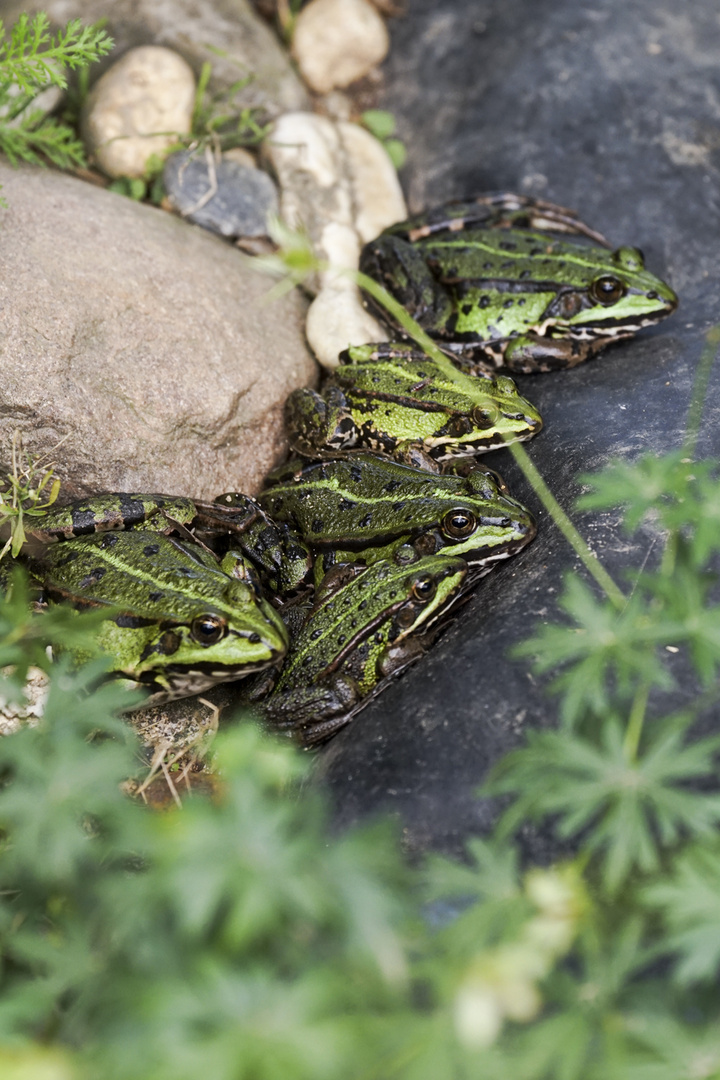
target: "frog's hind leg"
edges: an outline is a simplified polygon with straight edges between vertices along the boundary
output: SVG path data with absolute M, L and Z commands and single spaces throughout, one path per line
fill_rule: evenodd
M 598 338 L 579 339 L 571 338 L 553 338 L 527 334 L 511 340 L 505 350 L 504 361 L 508 370 L 517 373 L 538 373 L 571 368 L 576 366 L 593 356 L 608 343 L 608 339 Z
M 390 294 L 400 303 L 422 328 L 432 332 L 439 325 L 444 325 L 453 315 L 453 305 L 448 293 L 432 274 L 423 255 L 410 243 L 396 236 L 383 235 L 364 246 L 360 256 L 360 270 L 374 280 L 384 285 Z M 380 319 L 402 329 L 395 319 L 370 296 L 366 294 L 367 304 Z

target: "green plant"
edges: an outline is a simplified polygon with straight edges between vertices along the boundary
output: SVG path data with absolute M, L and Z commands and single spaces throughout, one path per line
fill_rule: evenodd
M 26 539 L 24 524 L 25 517 L 42 515 L 56 500 L 60 490 L 60 482 L 53 474 L 53 465 L 43 461 L 42 457 L 26 454 L 22 448 L 20 433 L 16 431 L 13 436 L 11 451 L 12 467 L 4 481 L 0 480 L 0 529 L 7 525 L 9 535 L 0 553 L 0 560 L 10 551 L 13 558 L 18 555 Z
M 70 21 L 64 29 L 55 34 L 50 33 L 48 18 L 43 12 L 31 18 L 23 13 L 7 34 L 0 19 L 0 149 L 14 165 L 20 160 L 37 163 L 49 160 L 63 169 L 84 164 L 84 152 L 73 128 L 33 107 L 33 101 L 43 89 L 53 86 L 67 88 L 66 69 L 83 69 L 110 51 L 113 42 L 100 27 L 83 26 L 78 19 Z
M 407 153 L 404 143 L 399 139 L 395 137 L 396 123 L 393 114 L 385 110 L 372 109 L 364 111 L 361 118 L 364 125 L 383 145 L 395 168 L 399 170 L 406 161 Z

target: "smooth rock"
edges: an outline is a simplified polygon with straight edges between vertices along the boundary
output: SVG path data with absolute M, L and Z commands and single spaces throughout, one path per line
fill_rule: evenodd
M 292 51 L 303 77 L 311 88 L 318 93 L 325 93 L 335 88 L 346 87 L 365 75 L 385 58 L 389 45 L 388 32 L 382 19 L 375 8 L 365 0 L 311 0 L 300 11 L 296 20 L 292 45 Z
M 489 190 L 523 191 L 572 207 L 616 244 L 639 245 L 650 269 L 668 279 L 681 298 L 674 316 L 571 371 L 517 378 L 520 391 L 537 405 L 545 421 L 544 431 L 527 445 L 527 452 L 567 511 L 582 490 L 577 476 L 600 469 L 611 457 L 633 460 L 643 452 L 659 454 L 682 446 L 693 382 L 708 327 L 718 322 L 720 179 L 717 137 L 720 109 L 707 87 L 710 74 L 720 70 L 720 27 L 715 0 L 679 5 L 673 0 L 610 0 L 590 6 L 570 0 L 507 0 L 479 5 L 462 0 L 414 0 L 404 18 L 395 20 L 380 106 L 391 111 L 408 138 L 407 180 L 412 212 Z M 527 732 L 558 723 L 558 701 L 526 660 L 512 659 L 509 651 L 547 621 L 565 621 L 556 603 L 565 574 L 586 574 L 506 451 L 494 451 L 481 459 L 505 478 L 512 493 L 538 516 L 538 539 L 489 575 L 430 652 L 367 706 L 316 758 L 335 805 L 335 824 L 343 827 L 387 813 L 395 814 L 408 849 L 463 853 L 468 837 L 489 832 L 498 816 L 498 803 L 477 793 L 484 778 L 502 756 L 523 742 Z M 652 527 L 628 538 L 614 511 L 573 514 L 573 519 L 614 579 L 624 587 L 628 568 L 653 567 L 662 547 Z M 720 365 L 716 360 L 703 415 L 698 456 L 720 456 Z M 527 822 L 519 837 L 526 859 L 547 863 L 567 854 L 550 829 Z M 683 649 L 670 663 L 678 686 L 666 700 L 669 709 L 690 707 L 699 689 Z M 717 731 L 717 708 L 711 707 L 702 718 L 705 732 Z
M 2 164 L 0 182 L 8 207 L 0 213 L 4 271 L 0 280 L 0 467 L 8 470 L 12 432 L 20 429 L 26 450 L 55 460 L 65 497 L 107 490 L 161 491 L 208 499 L 225 490 L 257 491 L 268 469 L 286 449 L 281 416 L 286 395 L 294 388 L 312 383 L 317 369 L 304 343 L 305 302 L 297 289 L 266 308 L 262 303 L 270 284 L 230 244 L 171 215 L 56 172 L 28 167 L 15 170 Z
M 150 157 L 163 159 L 179 137 L 190 133 L 195 94 L 195 79 L 192 69 L 178 54 L 166 48 L 155 46 L 142 46 L 129 51 L 97 80 L 83 107 L 81 127 L 89 157 L 110 177 L 144 177 Z
M 307 337 L 320 363 L 327 368 L 337 367 L 339 351 L 352 344 L 384 340 L 387 336 L 378 322 L 366 312 L 352 278 L 338 273 L 338 268 L 357 269 L 361 244 L 406 214 L 397 178 L 382 147 L 369 132 L 347 123 L 336 124 L 327 117 L 297 112 L 280 117 L 263 149 L 281 185 L 281 215 L 290 226 L 307 232 L 317 257 L 332 266 L 316 275 L 309 286 L 319 293 L 311 308 Z M 319 295 L 326 286 L 331 291 L 323 298 Z
M 373 240 L 387 227 L 407 217 L 406 205 L 396 170 L 381 142 L 366 129 L 357 124 L 340 122 L 338 128 L 350 175 L 354 207 L 353 214 L 355 227 L 363 243 Z
M 209 150 L 204 153 L 186 151 L 171 155 L 167 160 L 163 172 L 163 179 L 168 197 L 173 206 L 184 218 L 226 237 L 255 237 L 268 235 L 268 216 L 278 214 L 278 196 L 274 181 L 263 171 L 223 157 L 217 162 Z
M 243 79 L 248 80 L 234 97 L 238 110 L 243 107 L 258 108 L 271 119 L 283 111 L 307 108 L 309 104 L 307 91 L 293 69 L 286 51 L 272 30 L 253 10 L 248 0 L 138 0 L 1 0 L 2 17 L 7 29 L 21 12 L 45 11 L 54 24 L 61 25 L 76 17 L 89 24 L 102 19 L 116 46 L 111 55 L 89 69 L 92 81 L 122 54 L 132 47 L 148 44 L 163 45 L 179 53 L 199 76 L 203 63 L 210 62 L 212 70 L 209 88 L 212 93 L 224 91 Z

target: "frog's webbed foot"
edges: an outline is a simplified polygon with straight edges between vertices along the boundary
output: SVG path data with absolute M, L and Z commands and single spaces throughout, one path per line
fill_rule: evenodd
M 328 456 L 353 447 L 358 439 L 358 429 L 347 408 L 345 398 L 338 387 L 328 387 L 322 395 L 305 388 L 293 391 L 285 402 L 285 420 L 291 447 L 297 452 L 306 456 Z
M 263 720 L 271 729 L 289 735 L 302 745 L 310 745 L 321 742 L 345 724 L 349 718 L 348 714 L 360 700 L 360 693 L 356 682 L 347 676 L 333 675 L 309 687 L 288 690 L 273 694 L 263 702 L 259 710 Z
M 552 338 L 529 334 L 510 340 L 505 351 L 505 365 L 510 371 L 518 373 L 533 373 L 546 372 L 574 367 L 586 360 L 608 344 L 607 338 L 581 340 L 570 338 Z
M 423 449 L 416 443 L 407 441 L 398 443 L 392 455 L 392 459 L 402 464 L 409 465 L 433 473 L 441 473 L 441 468 L 439 464 L 428 452 Z
M 388 291 L 424 329 L 432 330 L 436 326 L 446 324 L 453 314 L 452 302 L 446 290 L 436 280 L 428 266 L 422 253 L 407 241 L 399 237 L 384 234 L 362 248 L 359 266 L 361 271 L 384 286 Z M 365 293 L 365 300 L 370 308 L 383 322 L 398 326 L 396 320 L 369 295 Z

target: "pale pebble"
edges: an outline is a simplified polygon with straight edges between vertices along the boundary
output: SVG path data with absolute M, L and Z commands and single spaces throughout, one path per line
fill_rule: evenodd
M 158 46 L 141 46 L 129 51 L 100 77 L 90 93 L 83 109 L 82 131 L 88 152 L 101 170 L 111 177 L 141 177 L 145 175 L 149 158 L 154 156 L 163 159 L 180 136 L 190 133 L 195 93 L 195 78 L 192 70 L 185 60 L 172 50 Z
M 332 89 L 346 87 L 365 75 L 385 58 L 389 47 L 389 36 L 383 20 L 374 7 L 365 0 L 311 0 L 300 12 L 296 20 L 292 46 L 292 51 L 302 75 L 310 87 L 318 93 L 326 93 Z

